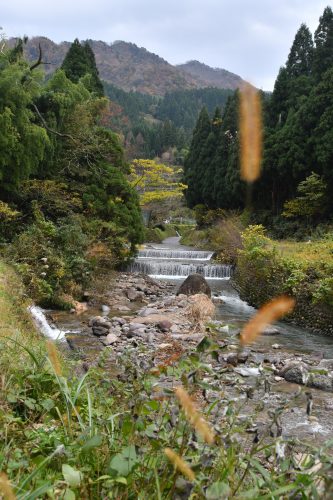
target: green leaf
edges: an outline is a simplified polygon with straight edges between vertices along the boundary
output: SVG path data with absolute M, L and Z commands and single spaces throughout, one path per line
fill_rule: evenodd
M 212 342 L 206 337 L 204 337 L 198 344 L 196 348 L 197 352 L 203 352 L 205 351 L 211 346 Z
M 88 452 L 92 449 L 101 446 L 103 440 L 101 435 L 95 435 L 87 441 L 85 443 L 82 447 L 82 452 Z
M 74 488 L 79 486 L 82 480 L 83 476 L 81 472 L 75 469 L 69 465 L 67 464 L 63 464 L 62 467 L 62 472 L 65 480 L 69 485 L 70 487 L 74 487 Z
M 127 479 L 124 477 L 119 477 L 115 479 L 115 482 L 121 484 L 127 485 Z
M 41 402 L 41 405 L 45 410 L 50 411 L 55 405 L 53 400 L 49 398 L 47 398 Z
M 121 453 L 118 454 L 113 457 L 110 463 L 110 469 L 114 470 L 118 475 L 123 476 L 127 476 L 136 464 L 138 461 L 136 453 L 135 446 L 131 444 L 131 446 L 124 448 Z
M 65 493 L 63 497 L 63 500 L 75 500 L 76 497 L 74 492 L 70 489 L 66 489 Z
M 230 489 L 227 483 L 217 481 L 210 486 L 209 486 L 206 491 L 206 499 L 209 500 L 219 500 L 223 498 L 227 498 L 230 493 Z

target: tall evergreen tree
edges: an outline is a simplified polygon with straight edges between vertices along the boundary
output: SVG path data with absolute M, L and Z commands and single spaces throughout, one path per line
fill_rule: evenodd
M 213 119 L 212 118 L 211 130 L 204 147 L 201 153 L 200 158 L 202 169 L 202 199 L 207 207 L 214 208 L 215 204 L 214 187 L 214 182 L 216 166 L 214 159 L 215 153 L 218 147 L 220 138 L 220 132 L 222 124 L 222 117 L 220 108 L 216 108 Z
M 200 158 L 204 149 L 206 142 L 211 131 L 211 123 L 206 107 L 201 110 L 194 132 L 189 152 L 184 163 L 184 172 L 185 182 L 188 186 L 186 193 L 187 204 L 191 207 L 203 202 L 202 195 L 202 167 L 200 162 Z
M 87 75 L 91 76 L 85 83 L 88 90 L 93 92 L 100 96 L 104 95 L 103 86 L 99 76 L 94 54 L 88 42 L 86 42 L 82 45 L 77 38 L 75 39 L 67 53 L 61 66 L 67 76 L 73 83 L 78 83 L 79 79 Z
M 290 77 L 297 77 L 303 75 L 310 75 L 312 66 L 313 56 L 313 42 L 312 35 L 309 29 L 305 24 L 302 24 L 297 32 L 287 60 L 286 67 L 287 72 Z
M 313 65 L 313 70 L 315 75 L 319 80 L 323 73 L 333 66 L 333 13 L 331 7 L 327 6 L 319 20 L 319 24 L 314 36 L 315 46 Z

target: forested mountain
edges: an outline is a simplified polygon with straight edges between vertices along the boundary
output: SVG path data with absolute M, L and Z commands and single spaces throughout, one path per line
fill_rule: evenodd
M 326 7 L 313 37 L 308 28 L 303 23 L 297 32 L 286 63 L 279 71 L 273 93 L 269 96 L 262 93 L 264 129 L 264 146 L 261 178 L 254 186 L 252 205 L 255 211 L 290 218 L 306 218 L 314 223 L 332 216 L 333 202 L 331 194 L 333 190 L 333 16 L 331 7 Z M 245 183 L 240 181 L 239 170 L 238 109 L 238 91 L 226 104 L 221 121 L 216 118 L 210 119 L 206 110 L 202 111 L 194 131 L 189 154 L 185 162 L 185 180 L 188 185 L 187 198 L 190 207 L 202 203 L 211 208 L 243 208 L 245 204 Z
M 244 81 L 237 75 L 224 69 L 217 68 L 213 68 L 198 61 L 190 61 L 184 64 L 178 65 L 176 66 L 181 69 L 194 78 L 206 83 L 207 86 L 212 87 L 227 89 L 232 89 L 234 90 L 240 87 Z
M 210 87 L 231 88 L 235 89 L 242 83 L 241 78 L 225 70 L 213 69 L 202 64 L 204 79 L 188 70 L 192 68 L 185 64 L 183 69 L 179 66 L 173 66 L 159 56 L 139 47 L 132 43 L 120 41 L 109 44 L 102 41 L 88 40 L 89 45 L 94 53 L 97 66 L 101 79 L 118 87 L 128 92 L 133 91 L 151 95 L 161 96 L 168 92 L 183 89 L 190 89 Z M 46 73 L 50 74 L 60 67 L 72 43 L 66 42 L 57 44 L 45 37 L 35 37 L 28 40 L 24 47 L 25 55 L 29 62 L 38 59 L 40 44 L 43 54 L 44 69 Z M 16 39 L 9 39 L 9 47 L 15 47 Z M 210 75 L 215 75 L 215 79 Z
M 182 163 L 184 154 L 181 150 L 189 146 L 191 135 L 202 106 L 207 106 L 208 112 L 212 115 L 216 107 L 223 108 L 228 98 L 232 94 L 231 90 L 211 88 L 176 91 L 168 93 L 163 97 L 159 98 L 136 92 L 126 92 L 111 84 L 104 83 L 105 92 L 111 101 L 109 111 L 109 123 L 112 128 L 124 136 L 124 140 L 129 157 L 148 157 L 161 156 L 171 148 L 176 149 L 168 159 Z

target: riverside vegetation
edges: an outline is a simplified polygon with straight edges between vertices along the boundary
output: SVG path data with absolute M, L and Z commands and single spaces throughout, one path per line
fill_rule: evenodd
M 266 429 L 258 435 L 251 430 L 255 416 L 242 417 L 243 399 L 223 397 L 216 399 L 215 395 L 227 384 L 229 370 L 212 370 L 212 364 L 224 346 L 204 338 L 197 346 L 167 357 L 157 365 L 148 360 L 148 366 L 139 362 L 138 349 L 122 353 L 121 364 L 127 376 L 110 376 L 106 365 L 109 347 L 101 353 L 95 366 L 81 375 L 78 361 L 68 359 L 65 350 L 62 355 L 55 344 L 46 341 L 35 332 L 26 312 L 26 303 L 19 280 L 10 268 L 1 263 L 0 306 L 2 321 L 1 351 L 0 464 L 3 472 L 0 476 L 0 490 L 6 499 L 62 498 L 71 500 L 77 498 L 206 498 L 210 499 L 231 498 L 277 499 L 282 498 L 330 498 L 332 493 L 331 474 L 333 459 L 329 452 L 332 445 L 331 440 L 316 448 L 293 439 L 285 441 L 279 435 L 280 418 L 291 403 L 290 396 L 276 408 Z M 206 312 L 195 310 L 195 322 L 205 317 Z M 254 405 L 259 415 L 262 408 L 259 401 Z M 172 385 L 161 385 L 163 379 L 172 381 Z M 236 391 L 244 392 L 245 388 L 236 385 Z M 139 354 L 144 352 L 143 344 L 139 349 Z

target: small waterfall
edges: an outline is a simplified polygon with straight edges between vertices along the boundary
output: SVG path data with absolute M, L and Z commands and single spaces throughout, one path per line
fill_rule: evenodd
M 42 309 L 37 306 L 32 305 L 28 309 L 31 315 L 36 326 L 41 333 L 47 337 L 53 340 L 61 340 L 65 338 L 65 331 L 57 329 L 56 327 L 51 326 L 48 322 L 46 317 Z
M 145 249 L 143 250 L 139 250 L 137 257 L 137 259 L 150 259 L 181 260 L 189 260 L 208 261 L 213 257 L 213 252 L 204 251 L 188 250 L 157 249 Z
M 153 277 L 176 278 L 183 278 L 194 273 L 202 274 L 206 279 L 223 279 L 230 278 L 231 274 L 231 265 L 200 264 L 198 263 L 173 263 L 166 261 L 151 261 L 149 262 L 138 259 L 131 264 L 128 270 L 131 272 L 148 274 Z

